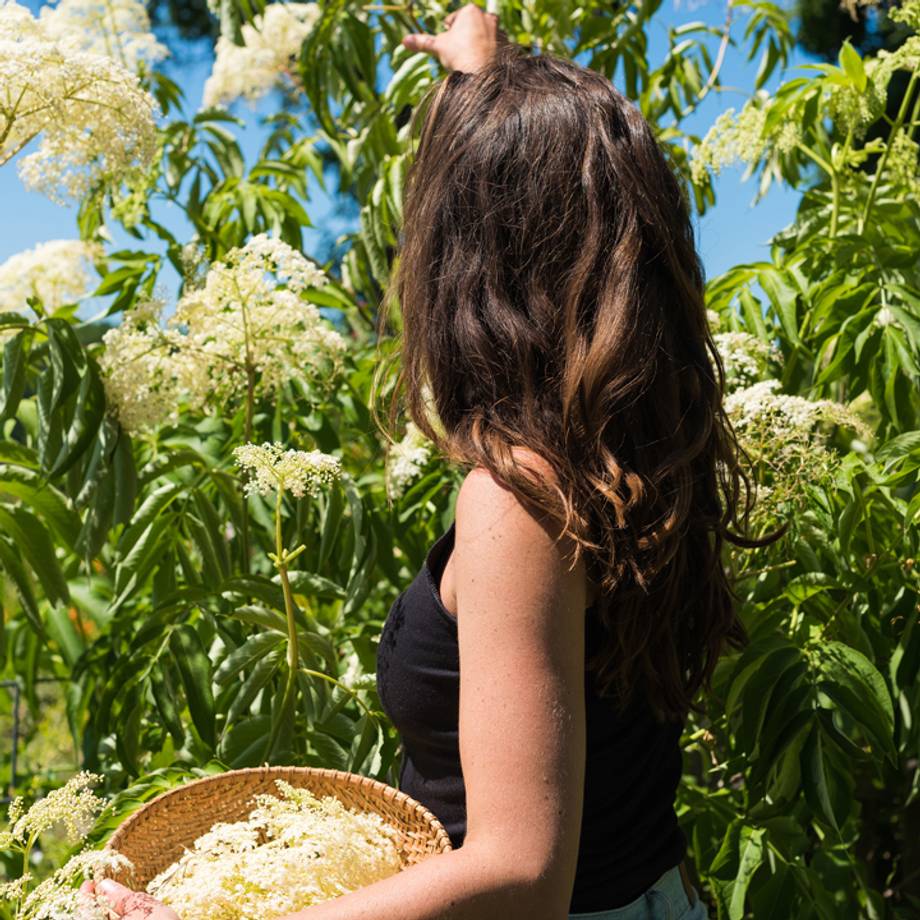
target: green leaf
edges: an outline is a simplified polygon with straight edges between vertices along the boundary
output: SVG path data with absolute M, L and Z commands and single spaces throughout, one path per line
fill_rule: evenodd
M 26 560 L 40 582 L 49 600 L 54 604 L 59 603 L 68 605 L 70 601 L 69 590 L 58 560 L 53 542 L 44 526 L 36 516 L 23 507 L 0 506 L 0 527 L 7 536 L 13 539 L 22 557 Z
M 267 715 L 258 715 L 239 721 L 222 737 L 218 753 L 221 759 L 235 769 L 259 766 L 263 761 L 263 756 L 271 728 L 271 717 Z
M 289 573 L 289 581 L 294 592 L 316 598 L 335 599 L 342 599 L 346 597 L 346 589 L 327 578 L 308 572 L 297 571 Z
M 47 625 L 49 633 L 59 647 L 63 658 L 69 667 L 73 666 L 84 650 L 84 643 L 75 628 L 69 614 L 71 608 L 58 604 L 49 609 L 47 620 Z
M 178 695 L 172 668 L 168 662 L 158 662 L 154 668 L 150 685 L 155 704 L 160 716 L 176 747 L 181 748 L 185 742 L 185 730 L 175 703 Z
M 214 683 L 220 686 L 226 685 L 242 671 L 252 666 L 264 658 L 286 640 L 276 632 L 267 632 L 250 636 L 242 645 L 231 652 L 220 665 L 214 675 Z
M 732 888 L 729 906 L 729 920 L 742 920 L 745 912 L 745 900 L 752 877 L 763 861 L 765 853 L 763 838 L 765 832 L 763 828 L 756 828 L 744 827 L 741 832 L 739 847 L 739 868 Z
M 363 713 L 357 725 L 357 731 L 354 735 L 349 755 L 347 769 L 353 773 L 364 774 L 366 762 L 372 753 L 374 746 L 378 744 L 380 739 L 380 729 L 378 721 Z
M 862 58 L 847 38 L 841 46 L 839 54 L 839 63 L 860 93 L 865 91 L 867 83 L 867 78 Z
M 789 341 L 796 345 L 801 345 L 796 307 L 798 292 L 783 273 L 771 265 L 767 265 L 758 273 L 758 280 L 761 286 L 768 296 L 778 315 L 784 331 Z
M 802 659 L 802 650 L 792 646 L 774 650 L 767 654 L 760 663 L 755 673 L 744 688 L 741 705 L 741 723 L 738 729 L 738 740 L 745 751 L 752 751 L 758 742 L 770 697 L 770 692 L 786 671 Z
M 286 617 L 277 611 L 256 605 L 247 605 L 238 608 L 229 614 L 234 618 L 249 624 L 256 625 L 273 630 L 284 635 L 288 634 Z
M 237 690 L 227 714 L 227 725 L 231 726 L 244 716 L 248 715 L 248 711 L 259 692 L 267 685 L 278 670 L 284 658 L 284 648 L 279 646 L 256 663 L 252 671 Z
M 46 522 L 56 539 L 70 548 L 74 546 L 81 526 L 79 516 L 72 508 L 63 494 L 33 470 L 17 466 L 0 464 L 0 502 L 7 495 L 15 497 L 27 505 Z
M 138 487 L 137 472 L 131 447 L 131 440 L 125 432 L 120 430 L 112 458 L 112 470 L 115 480 L 113 519 L 114 524 L 126 524 L 131 520 L 134 513 Z
M 170 637 L 170 646 L 182 680 L 191 717 L 200 737 L 212 749 L 216 742 L 214 702 L 211 686 L 211 668 L 209 659 L 196 630 L 187 623 L 175 628 Z
M 863 654 L 841 642 L 831 641 L 817 644 L 812 648 L 820 677 L 818 687 L 848 712 L 875 744 L 895 762 L 897 756 L 893 740 L 894 722 L 893 703 L 883 676 Z
M 65 472 L 81 457 L 95 437 L 104 420 L 105 398 L 102 382 L 94 367 L 90 365 L 84 370 L 76 397 L 76 410 L 57 456 L 48 473 L 50 479 Z
M 309 735 L 309 743 L 316 753 L 317 765 L 330 769 L 347 770 L 348 766 L 348 753 L 338 741 L 323 732 L 316 730 Z
M 827 821 L 834 829 L 839 831 L 839 826 L 832 802 L 831 791 L 832 780 L 825 760 L 821 732 L 818 725 L 814 724 L 803 746 L 801 753 L 801 765 L 804 793 L 810 807 Z
M 31 335 L 31 331 L 23 330 L 11 338 L 4 346 L 3 365 L 2 396 L 0 403 L 0 421 L 14 417 L 25 390 L 28 352 L 27 346 Z
M 15 585 L 23 606 L 24 611 L 36 635 L 41 638 L 45 638 L 45 629 L 34 593 L 31 581 L 19 553 L 9 544 L 4 536 L 0 536 L 0 564 Z

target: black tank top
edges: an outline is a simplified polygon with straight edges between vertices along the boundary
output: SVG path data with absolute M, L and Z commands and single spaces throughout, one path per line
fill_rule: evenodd
M 687 844 L 672 805 L 682 770 L 681 724 L 657 722 L 644 697 L 637 692 L 624 714 L 618 715 L 609 701 L 596 696 L 587 667 L 585 674 L 587 748 L 583 814 L 576 874 L 570 905 L 570 913 L 610 910 L 630 903 L 654 883 L 660 875 L 683 860 Z M 404 751 L 399 777 L 400 788 L 432 811 L 444 825 L 455 849 L 462 845 L 466 828 L 465 793 L 458 744 L 459 696 L 459 655 L 456 618 L 443 606 L 437 586 L 454 542 L 455 523 L 430 547 L 421 570 L 391 606 L 381 633 L 377 654 L 377 689 L 382 706 L 399 733 Z M 586 613 L 586 651 L 597 641 L 600 627 L 589 607 Z

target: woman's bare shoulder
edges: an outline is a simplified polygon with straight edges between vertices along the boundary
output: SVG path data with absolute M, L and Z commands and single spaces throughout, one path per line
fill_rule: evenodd
M 454 553 L 472 562 L 471 568 L 495 564 L 497 555 L 519 572 L 526 559 L 526 568 L 543 573 L 551 579 L 560 578 L 584 585 L 585 574 L 581 560 L 573 571 L 567 571 L 570 548 L 568 539 L 559 540 L 559 527 L 553 520 L 521 501 L 514 491 L 485 468 L 477 466 L 466 475 L 456 501 Z M 533 451 L 521 448 L 514 450 L 531 469 L 549 477 L 556 477 L 549 463 Z

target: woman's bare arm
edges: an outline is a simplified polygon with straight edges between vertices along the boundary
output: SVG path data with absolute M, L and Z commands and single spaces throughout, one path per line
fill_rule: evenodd
M 571 572 L 549 533 L 486 471 L 477 469 L 467 476 L 457 501 L 454 555 L 461 674 L 459 725 L 460 751 L 467 801 L 467 834 L 462 848 L 434 856 L 370 886 L 283 918 L 293 920 L 565 920 L 574 881 L 581 821 L 585 757 L 584 668 L 585 577 L 582 563 Z
M 457 501 L 454 555 L 460 661 L 459 744 L 467 807 L 467 833 L 462 848 L 429 858 L 386 879 L 330 901 L 286 916 L 289 920 L 565 920 L 574 882 L 581 822 L 585 758 L 584 657 L 585 572 L 581 562 L 571 571 L 549 533 L 487 471 L 478 469 L 467 475 Z M 120 918 L 178 920 L 175 913 L 149 896 L 106 881 L 100 886 Z M 529 451 L 516 450 L 528 464 L 551 476 L 548 466 Z

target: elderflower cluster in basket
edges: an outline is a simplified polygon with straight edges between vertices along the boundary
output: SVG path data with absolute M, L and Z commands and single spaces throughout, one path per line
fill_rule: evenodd
M 117 58 L 86 47 L 86 29 L 61 24 L 53 11 L 37 19 L 26 6 L 7 0 L 0 0 L 0 82 L 6 102 L 0 109 L 0 165 L 7 163 L 37 140 L 39 146 L 18 161 L 19 176 L 29 188 L 43 192 L 59 203 L 81 198 L 100 185 L 117 187 L 128 174 L 148 168 L 157 150 L 156 118 L 158 107 L 152 96 L 142 87 L 136 74 Z
M 107 394 L 123 426 L 130 431 L 150 429 L 179 417 L 180 403 L 197 412 L 225 406 L 229 401 L 275 395 L 288 380 L 321 381 L 333 377 L 346 346 L 345 340 L 321 315 L 318 308 L 301 295 L 309 288 L 325 285 L 327 277 L 316 265 L 286 243 L 262 233 L 211 265 L 201 286 L 186 291 L 165 326 L 160 323 L 164 304 L 156 299 L 142 303 L 126 313 L 121 326 L 106 332 L 100 363 Z
M 262 14 L 255 16 L 252 24 L 244 23 L 241 28 L 243 44 L 238 46 L 229 37 L 221 35 L 216 43 L 214 67 L 203 91 L 203 106 L 223 106 L 243 96 L 252 103 L 267 93 L 291 67 L 305 39 L 309 35 L 320 16 L 320 9 L 317 3 L 286 2 L 269 4 Z
M 19 878 L 0 883 L 0 901 L 12 905 L 11 915 L 17 920 L 109 920 L 111 914 L 106 899 L 77 890 L 79 883 L 85 879 L 99 880 L 107 876 L 132 869 L 132 863 L 124 856 L 110 849 L 80 851 L 49 876 L 34 886 L 31 872 L 25 871 Z M 41 835 L 55 827 L 62 827 L 68 842 L 74 843 L 85 837 L 105 804 L 91 789 L 102 777 L 85 771 L 79 771 L 62 787 L 53 791 L 26 810 L 21 798 L 15 798 L 9 806 L 7 830 L 0 831 L 0 849 L 20 854 L 23 867 L 29 866 L 32 850 Z
M 361 888 L 400 871 L 399 831 L 376 814 L 352 811 L 334 796 L 319 798 L 309 790 L 296 788 L 283 780 L 275 780 L 282 795 L 256 794 L 256 806 L 245 821 L 218 823 L 196 840 L 180 859 L 149 882 L 146 891 L 176 911 L 183 920 L 270 920 Z

